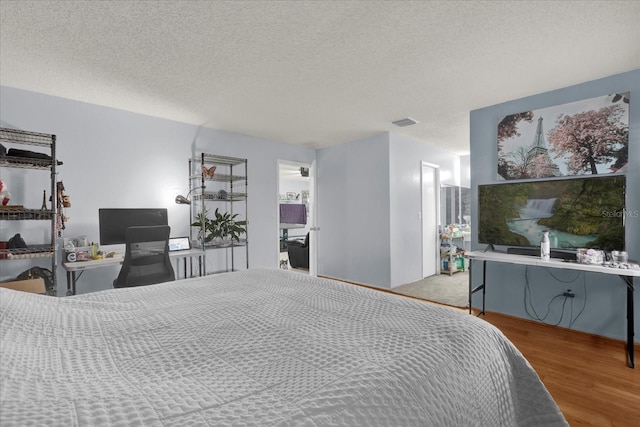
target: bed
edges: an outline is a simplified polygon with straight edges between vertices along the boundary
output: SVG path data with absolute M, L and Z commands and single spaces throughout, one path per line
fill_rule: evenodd
M 130 425 L 145 426 L 490 426 L 563 426 L 568 424 L 533 369 L 514 346 L 493 326 L 468 314 L 376 290 L 279 269 L 253 269 L 135 288 L 123 288 L 58 299 L 0 288 L 1 373 L 0 416 L 1 426 L 49 425 L 70 426 Z

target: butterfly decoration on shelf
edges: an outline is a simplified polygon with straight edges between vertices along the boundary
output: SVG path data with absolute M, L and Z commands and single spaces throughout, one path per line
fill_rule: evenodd
M 202 165 L 202 173 L 205 178 L 211 179 L 214 177 L 214 173 L 216 169 L 216 166 L 214 165 L 209 168 L 205 167 L 207 166 Z

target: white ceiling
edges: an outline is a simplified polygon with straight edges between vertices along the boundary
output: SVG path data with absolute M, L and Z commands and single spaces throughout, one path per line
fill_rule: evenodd
M 619 73 L 640 68 L 640 1 L 178 1 L 24 1 L 0 0 L 0 84 L 155 116 L 316 148 L 324 147 L 391 130 L 425 142 L 444 146 L 461 154 L 469 151 L 469 112 L 474 109 Z M 410 116 L 420 123 L 408 128 L 397 128 L 389 122 Z

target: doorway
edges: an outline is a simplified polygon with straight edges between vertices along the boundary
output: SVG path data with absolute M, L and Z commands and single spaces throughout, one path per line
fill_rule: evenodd
M 422 266 L 423 278 L 432 276 L 440 273 L 440 257 L 438 227 L 440 215 L 440 195 L 439 172 L 439 166 L 422 161 L 421 178 L 422 206 L 422 256 L 423 254 Z
M 278 267 L 288 269 L 315 274 L 316 259 L 316 251 L 311 239 L 307 239 L 307 235 L 314 231 L 313 223 L 314 213 L 314 182 L 315 168 L 311 164 L 282 160 L 278 160 L 278 200 L 276 217 L 278 225 Z

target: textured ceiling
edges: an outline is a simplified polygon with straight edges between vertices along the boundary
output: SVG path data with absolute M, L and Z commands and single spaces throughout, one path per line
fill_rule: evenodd
M 465 154 L 469 149 L 469 112 L 474 109 L 626 71 L 640 68 L 640 1 L 182 1 L 22 1 L 0 0 L 0 84 L 155 116 L 317 148 L 344 142 L 390 130 Z M 408 128 L 397 128 L 389 122 L 409 116 L 420 122 Z

